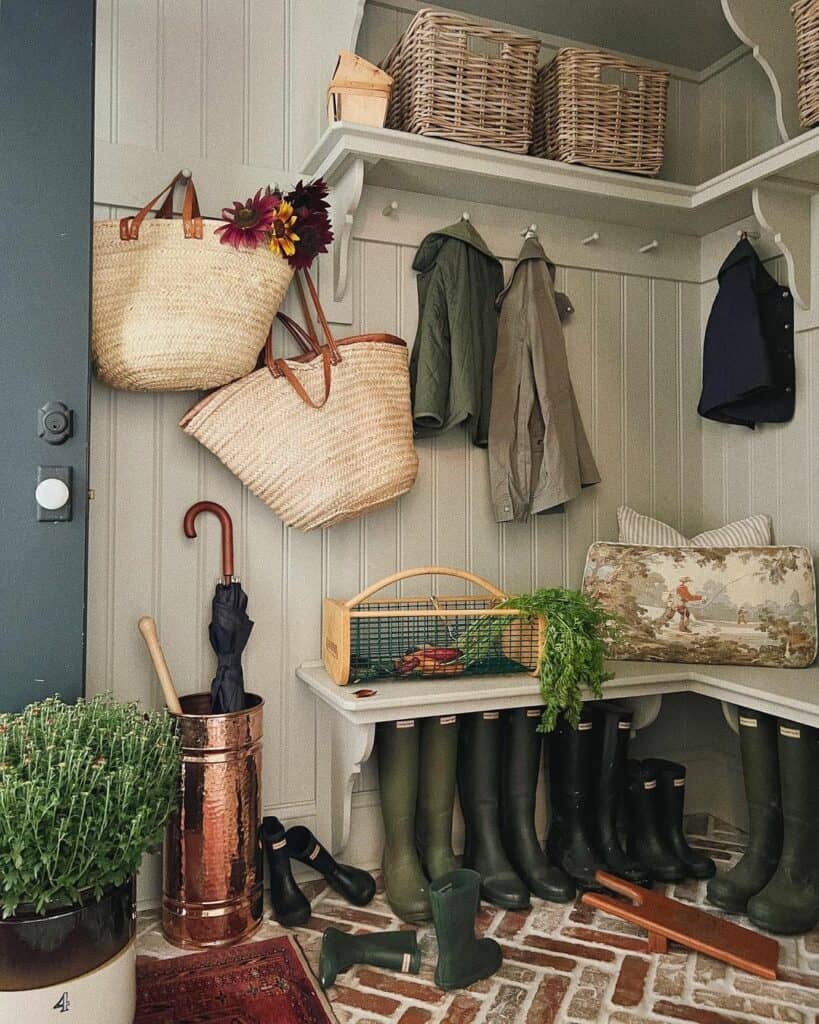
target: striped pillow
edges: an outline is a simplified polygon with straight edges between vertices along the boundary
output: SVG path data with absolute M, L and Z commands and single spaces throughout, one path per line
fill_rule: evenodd
M 648 546 L 691 547 L 757 547 L 768 546 L 772 543 L 770 518 L 766 515 L 759 514 L 726 525 L 718 529 L 703 532 L 689 539 L 672 527 L 656 519 L 640 514 L 628 506 L 618 507 L 619 543 Z

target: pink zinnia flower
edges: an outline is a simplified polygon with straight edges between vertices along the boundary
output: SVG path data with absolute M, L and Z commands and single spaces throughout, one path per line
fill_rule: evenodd
M 232 208 L 223 208 L 222 217 L 227 223 L 215 229 L 222 243 L 233 245 L 237 249 L 244 246 L 254 249 L 260 244 L 264 244 L 270 231 L 280 200 L 276 194 L 259 189 L 253 198 L 248 198 L 245 204 L 235 201 Z

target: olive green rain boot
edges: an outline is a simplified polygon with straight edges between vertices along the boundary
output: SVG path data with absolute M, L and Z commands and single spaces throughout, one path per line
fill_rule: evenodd
M 427 921 L 431 916 L 428 886 L 418 858 L 415 841 L 415 823 L 418 783 L 420 730 L 417 721 L 411 719 L 397 722 L 379 723 L 375 729 L 379 763 L 380 793 L 385 839 L 382 867 L 386 896 L 391 907 L 398 917 L 412 923 Z
M 778 720 L 778 745 L 784 827 L 784 838 L 782 852 L 776 871 L 765 887 L 749 900 L 747 910 L 750 920 L 759 927 L 777 934 L 801 934 L 812 930 L 819 922 L 819 844 L 817 840 L 817 826 L 819 822 L 819 730 L 788 721 Z
M 475 920 L 479 905 L 480 876 L 476 872 L 466 869 L 458 869 L 436 880 L 430 887 L 433 917 L 438 947 L 438 959 L 434 978 L 436 986 L 445 990 L 464 988 L 495 973 L 502 965 L 502 951 L 497 942 L 490 938 L 478 939 L 475 934 Z
M 530 905 L 529 890 L 516 873 L 505 854 L 500 832 L 500 769 L 502 738 L 500 714 L 497 710 L 462 716 L 458 749 L 457 781 L 465 827 L 464 867 L 476 870 L 481 878 L 480 893 L 485 900 L 505 909 L 523 909 Z
M 575 896 L 575 885 L 561 869 L 551 863 L 540 845 L 535 828 L 536 793 L 542 757 L 542 735 L 538 730 L 543 708 L 510 709 L 502 713 L 503 733 L 500 810 L 501 814 L 501 833 L 504 849 L 514 869 L 534 896 L 554 902 L 567 902 Z
M 416 825 L 417 844 L 422 864 L 429 879 L 433 880 L 455 869 L 457 864 L 452 848 L 452 831 L 455 790 L 458 740 L 458 719 L 453 715 L 426 718 L 420 721 L 420 757 Z
M 324 933 L 321 946 L 319 968 L 319 982 L 325 990 L 334 984 L 337 976 L 355 964 L 361 964 L 389 969 L 403 973 L 418 973 L 421 965 L 421 957 L 415 931 L 399 931 L 351 935 L 329 926 Z
M 743 773 L 749 820 L 748 841 L 744 854 L 734 867 L 710 880 L 707 887 L 707 898 L 710 903 L 730 913 L 745 914 L 749 899 L 765 887 L 775 872 L 782 852 L 783 826 L 776 720 L 769 715 L 747 709 L 739 708 L 739 732 Z

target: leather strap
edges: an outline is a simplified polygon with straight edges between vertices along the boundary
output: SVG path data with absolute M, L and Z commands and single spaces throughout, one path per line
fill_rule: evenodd
M 320 355 L 320 346 L 317 347 L 315 342 L 300 324 L 296 322 L 285 313 L 278 312 L 277 317 L 288 332 L 296 341 L 303 353 L 307 354 Z
M 182 212 L 184 237 L 201 239 L 203 235 L 203 228 L 198 199 L 192 177 L 187 179 L 180 171 L 167 186 L 133 217 L 125 217 L 120 220 L 120 238 L 125 241 L 138 239 L 142 223 L 160 199 L 164 200 L 155 216 L 167 219 L 172 218 L 174 191 L 178 182 L 187 181 Z
M 322 348 L 321 355 L 323 364 L 324 392 L 323 399 L 317 403 L 311 398 L 289 366 L 286 359 L 278 359 L 274 361 L 271 371 L 274 377 L 284 376 L 304 403 L 315 409 L 319 409 L 323 407 L 329 398 L 331 386 L 331 357 L 328 348 Z
M 319 296 L 308 270 L 305 268 L 302 272 L 305 279 L 323 332 L 333 356 L 334 363 L 341 363 L 341 356 L 333 335 L 320 302 Z M 303 297 L 300 282 L 298 282 L 300 295 L 302 298 L 302 304 L 306 314 L 306 301 Z

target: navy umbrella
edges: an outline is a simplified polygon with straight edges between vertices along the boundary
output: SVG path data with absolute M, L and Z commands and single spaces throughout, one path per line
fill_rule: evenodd
M 212 604 L 212 618 L 209 628 L 209 638 L 217 658 L 217 670 L 211 685 L 211 713 L 222 714 L 245 709 L 244 679 L 241 658 L 254 625 L 247 614 L 248 597 L 234 575 L 233 556 L 233 527 L 230 515 L 222 505 L 208 501 L 200 501 L 190 507 L 184 516 L 184 532 L 188 538 L 196 537 L 195 520 L 200 512 L 211 512 L 219 518 L 222 530 L 222 581 L 217 584 Z

